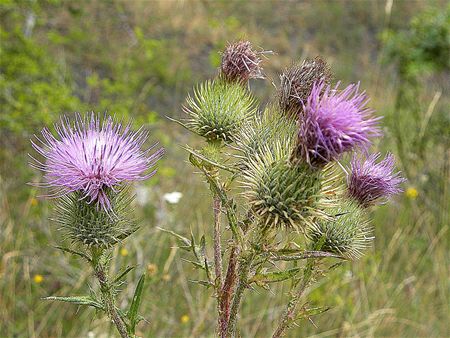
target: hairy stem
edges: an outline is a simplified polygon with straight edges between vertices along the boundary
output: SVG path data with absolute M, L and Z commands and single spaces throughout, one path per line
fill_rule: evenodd
M 299 284 L 297 289 L 291 298 L 288 304 L 286 309 L 281 317 L 277 328 L 272 337 L 273 338 L 277 338 L 281 337 L 285 335 L 286 331 L 295 319 L 297 311 L 297 307 L 311 279 L 313 273 L 314 263 L 314 259 L 309 258 L 307 261 L 303 276 Z
M 221 233 L 221 229 L 220 225 L 221 219 L 221 201 L 218 195 L 214 193 L 213 201 L 214 223 L 213 241 L 214 243 L 214 256 L 215 278 L 215 285 L 217 301 L 218 317 L 218 332 L 220 332 L 221 324 L 223 321 L 223 316 L 221 307 L 222 289 L 223 285 L 222 272 Z
M 255 255 L 253 253 L 249 255 L 242 257 L 239 267 L 239 277 L 231 308 L 228 322 L 227 335 L 229 337 L 236 337 L 237 321 L 237 316 L 242 298 L 244 292 L 247 287 L 247 283 L 248 277 L 253 259 Z
M 213 200 L 214 222 L 214 232 L 213 236 L 214 246 L 214 251 L 215 273 L 218 290 L 222 289 L 223 282 L 222 275 L 222 265 L 221 242 L 221 202 L 220 198 L 215 194 Z
M 220 337 L 225 338 L 227 335 L 228 323 L 230 316 L 230 308 L 231 304 L 232 294 L 236 280 L 236 276 L 237 258 L 239 254 L 239 247 L 234 246 L 231 251 L 228 266 L 227 272 L 221 294 L 221 301 L 220 305 L 221 311 L 222 316 L 220 326 Z
M 99 250 L 92 249 L 92 264 L 94 271 L 95 275 L 98 279 L 104 307 L 107 314 L 114 324 L 122 338 L 130 338 L 129 333 L 128 335 L 126 324 L 120 316 L 115 305 L 114 293 L 111 286 L 108 281 L 107 268 L 105 263 L 101 262 L 103 250 L 99 249 Z

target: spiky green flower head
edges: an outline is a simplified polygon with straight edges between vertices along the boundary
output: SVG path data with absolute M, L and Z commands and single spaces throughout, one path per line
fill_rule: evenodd
M 355 202 L 350 200 L 345 199 L 338 205 L 325 210 L 330 218 L 326 219 L 324 218 L 315 220 L 307 230 L 306 235 L 315 246 L 321 243 L 320 250 L 340 255 L 350 259 L 357 259 L 361 257 L 363 253 L 371 244 L 374 238 L 372 232 L 367 211 Z
M 299 118 L 299 114 L 303 111 L 303 106 L 310 95 L 314 84 L 320 82 L 327 84 L 331 83 L 332 75 L 331 70 L 327 63 L 319 57 L 312 59 L 306 59 L 300 64 L 295 64 L 288 68 L 287 67 L 280 76 L 280 86 L 278 90 L 278 98 L 280 109 L 287 115 L 295 119 Z
M 113 209 L 109 210 L 98 208 L 95 204 L 86 202 L 81 192 L 75 192 L 65 195 L 58 200 L 55 209 L 55 220 L 60 226 L 60 228 L 68 238 L 75 244 L 80 244 L 91 247 L 93 246 L 106 248 L 111 247 L 123 240 L 133 233 L 138 229 L 137 223 L 133 216 L 132 208 L 129 208 L 133 201 L 134 197 L 131 191 L 130 185 L 116 188 L 114 192 L 111 188 L 105 191 L 106 195 L 110 199 Z
M 259 220 L 259 225 L 264 229 L 281 227 L 292 228 L 296 230 L 303 230 L 313 217 L 320 218 L 326 216 L 321 210 L 323 201 L 329 192 L 323 189 L 323 181 L 327 171 L 321 171 L 315 170 L 305 163 L 290 163 L 289 158 L 289 149 L 285 149 L 281 143 L 276 143 L 274 148 L 264 147 L 264 151 L 248 161 L 248 168 L 243 173 L 242 186 L 244 190 L 243 194 L 249 202 L 251 210 Z M 329 189 L 330 185 L 328 183 L 324 185 Z
M 190 116 L 185 122 L 185 126 L 193 132 L 204 137 L 209 141 L 220 140 L 228 143 L 234 140 L 240 127 L 255 114 L 256 110 L 255 103 L 255 99 L 247 89 L 239 83 L 234 83 L 218 79 L 211 81 L 207 81 L 194 89 L 193 96 L 189 95 L 183 110 Z
M 277 146 L 283 149 L 292 149 L 295 143 L 295 138 L 297 126 L 295 122 L 284 115 L 276 105 L 268 105 L 262 113 L 258 114 L 252 119 L 246 122 L 242 127 L 236 139 L 236 147 L 239 151 L 237 156 L 241 161 L 240 163 L 244 169 L 247 161 L 254 159 L 257 155 L 261 155 L 265 150 L 274 151 Z

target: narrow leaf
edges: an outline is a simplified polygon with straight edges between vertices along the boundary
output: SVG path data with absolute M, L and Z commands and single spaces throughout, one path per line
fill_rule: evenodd
M 79 256 L 85 259 L 89 262 L 91 262 L 91 258 L 89 257 L 85 254 L 81 252 L 64 247 L 58 246 L 54 246 L 55 248 L 60 250 L 64 252 Z
M 182 242 L 187 246 L 191 247 L 191 241 L 187 238 L 176 233 L 172 231 L 168 230 L 158 227 L 156 228 L 159 229 L 159 230 L 167 233 L 170 234 L 175 237 Z
M 295 276 L 301 269 L 299 268 L 295 268 L 284 271 L 277 272 L 259 273 L 253 276 L 249 282 L 254 282 L 258 284 L 260 283 L 264 284 L 265 283 L 270 283 L 283 281 L 291 278 Z
M 129 311 L 127 315 L 130 322 L 130 328 L 132 333 L 134 334 L 136 325 L 139 321 L 138 316 L 138 311 L 142 300 L 142 296 L 144 288 L 145 278 L 145 274 L 143 274 L 139 280 L 135 290 L 132 302 Z
M 117 283 L 123 278 L 131 271 L 136 267 L 134 266 L 129 266 L 114 279 L 113 284 L 115 284 Z
M 90 296 L 71 296 L 65 297 L 55 296 L 51 296 L 49 297 L 41 298 L 44 300 L 59 301 L 66 302 L 78 305 L 83 305 L 90 306 L 94 307 L 98 309 L 104 310 L 104 309 L 101 303 L 94 299 Z

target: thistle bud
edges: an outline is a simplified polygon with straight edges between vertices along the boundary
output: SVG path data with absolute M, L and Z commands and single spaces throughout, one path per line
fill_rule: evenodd
M 306 233 L 307 238 L 314 244 L 322 243 L 319 250 L 341 255 L 350 259 L 359 259 L 363 254 L 364 250 L 369 247 L 374 238 L 371 229 L 367 212 L 357 204 L 351 201 L 345 200 L 338 206 L 326 209 L 329 219 L 322 218 L 314 221 L 308 229 Z
M 294 144 L 296 128 L 296 123 L 282 114 L 276 106 L 268 106 L 261 115 L 258 115 L 243 125 L 236 140 L 237 148 L 240 152 L 237 157 L 241 159 L 242 168 L 246 167 L 245 162 L 263 153 L 265 148 L 275 152 L 275 147 L 280 146 L 288 156 Z
M 263 228 L 271 228 L 283 226 L 298 229 L 303 228 L 309 220 L 310 216 L 315 216 L 319 214 L 318 202 L 321 198 L 321 188 L 322 172 L 313 170 L 307 165 L 292 165 L 283 154 L 283 149 L 277 145 L 274 150 L 266 148 L 263 153 L 248 161 L 248 169 L 244 171 L 242 184 L 245 191 L 244 195 L 250 203 L 253 213 L 258 217 Z
M 251 44 L 249 41 L 239 41 L 234 43 L 229 44 L 222 55 L 220 70 L 220 74 L 226 81 L 233 82 L 238 82 L 242 83 L 247 81 L 252 78 L 263 78 L 262 69 L 260 65 L 261 61 L 261 52 L 254 51 Z
M 279 105 L 282 111 L 292 118 L 297 118 L 299 113 L 303 112 L 303 106 L 310 95 L 314 84 L 320 82 L 327 84 L 331 82 L 332 75 L 329 65 L 319 57 L 315 57 L 317 58 L 304 60 L 303 63 L 294 65 L 284 70 L 280 77 L 280 87 L 278 91 L 278 95 Z
M 217 140 L 221 140 L 225 142 L 232 142 L 235 138 L 239 129 L 243 123 L 252 117 L 256 113 L 255 100 L 246 88 L 237 83 L 232 83 L 219 80 L 208 81 L 195 88 L 193 96 L 188 96 L 184 110 L 189 116 L 185 123 L 187 128 L 210 141 Z

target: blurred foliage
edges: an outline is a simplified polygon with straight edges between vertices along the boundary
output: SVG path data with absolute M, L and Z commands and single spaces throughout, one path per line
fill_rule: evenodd
M 431 8 L 419 14 L 412 19 L 409 25 L 408 29 L 398 31 L 386 30 L 383 35 L 383 40 L 386 46 L 386 52 L 388 61 L 397 61 L 400 76 L 406 79 L 413 79 L 430 72 L 450 71 L 450 3 L 445 9 L 437 8 Z
M 0 337 L 85 337 L 89 330 L 108 333 L 109 322 L 88 310 L 76 312 L 70 307 L 57 307 L 40 301 L 40 297 L 57 294 L 76 294 L 90 277 L 90 272 L 80 268 L 78 262 L 56 252 L 50 245 L 55 243 L 54 227 L 48 224 L 48 202 L 36 198 L 37 191 L 24 184 L 39 179 L 27 165 L 27 153 L 32 153 L 28 138 L 45 126 L 50 126 L 61 113 L 96 110 L 133 118 L 136 124 L 144 124 L 168 151 L 160 171 L 146 186 L 149 201 L 136 210 L 144 223 L 133 242 L 126 242 L 127 256 L 116 255 L 116 259 L 138 264 L 137 275 L 151 263 L 158 267 L 150 280 L 143 311 L 151 321 L 140 328 L 147 336 L 202 336 L 212 332 L 216 320 L 210 314 L 214 305 L 211 295 L 185 281 L 199 277 L 180 263 L 170 238 L 156 231 L 155 225 L 185 233 L 197 233 L 212 222 L 208 217 L 209 201 L 200 191 L 201 179 L 191 179 L 191 169 L 185 162 L 186 155 L 177 145 L 195 142 L 176 126 L 165 121 L 164 116 L 180 117 L 182 103 L 194 83 L 213 76 L 220 59 L 219 52 L 228 41 L 246 37 L 256 46 L 276 52 L 263 65 L 269 81 L 253 81 L 250 86 L 263 101 L 270 101 L 271 83 L 278 84 L 278 73 L 292 62 L 321 54 L 331 65 L 337 78 L 346 83 L 360 81 L 372 99 L 371 105 L 384 116 L 385 136 L 379 148 L 394 149 L 409 180 L 405 188 L 415 189 L 415 194 L 406 194 L 389 208 L 382 208 L 375 213 L 376 249 L 342 276 L 332 276 L 312 293 L 312 303 L 333 303 L 334 307 L 324 315 L 314 318 L 315 326 L 303 321 L 293 336 L 320 333 L 321 337 L 340 336 L 441 337 L 447 335 L 450 304 L 449 289 L 449 157 L 449 7 L 446 0 L 412 1 L 242 1 L 150 1 L 108 0 L 82 1 L 60 0 L 0 0 L 0 300 Z M 276 288 L 266 300 L 255 292 L 243 309 L 243 323 L 252 323 L 243 335 L 266 337 L 272 329 L 273 318 L 278 316 L 286 289 Z M 174 189 L 184 194 L 179 205 L 167 205 L 161 195 Z M 125 297 L 134 291 L 131 282 L 124 290 Z M 34 278 L 35 274 L 43 277 L 38 284 Z

